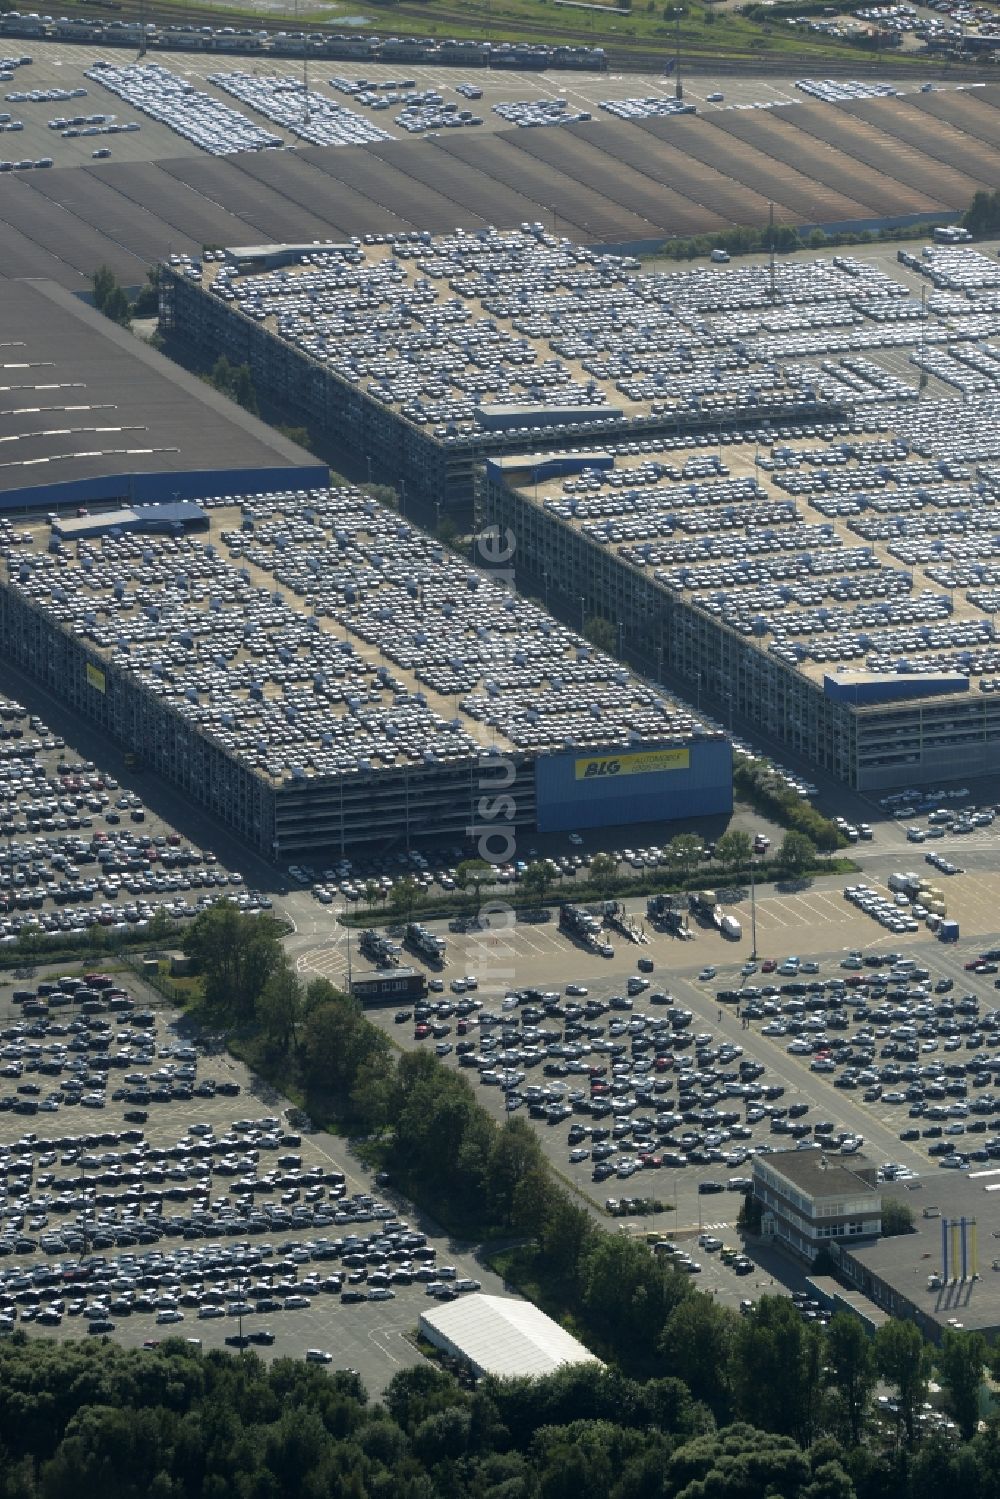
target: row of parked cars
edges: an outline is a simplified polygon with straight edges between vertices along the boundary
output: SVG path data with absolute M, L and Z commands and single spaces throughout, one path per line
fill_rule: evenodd
M 390 1300 L 407 1289 L 446 1301 L 480 1286 L 440 1258 L 438 1245 L 407 1223 L 376 1189 L 349 1191 L 347 1177 L 286 1120 L 274 1115 L 238 1115 L 230 1102 L 242 1089 L 212 1038 L 188 1035 L 182 1022 L 139 1004 L 109 976 L 96 972 L 81 980 L 65 975 L 11 992 L 10 1001 L 22 1017 L 0 1031 L 0 1335 L 19 1325 L 45 1330 L 65 1326 L 100 1336 L 148 1318 L 151 1330 L 196 1323 L 197 1341 L 219 1323 L 229 1347 L 272 1346 L 288 1312 Z M 69 1126 L 41 1116 L 44 1088 L 58 1091 L 61 1111 L 92 1096 L 107 1104 L 107 1122 L 78 1116 Z
M 728 1189 L 746 1192 L 750 1178 L 741 1172 L 755 1151 L 770 1149 L 770 1132 L 785 1120 L 799 1121 L 809 1105 L 782 1105 L 783 1086 L 767 1082 L 764 1064 L 745 1055 L 742 1046 L 693 1030 L 694 1013 L 642 978 L 625 993 L 595 997 L 585 985 L 569 983 L 564 993 L 526 989 L 508 991 L 497 1011 L 471 995 L 421 1004 L 412 1010 L 416 1036 L 478 1080 L 479 1085 L 502 1093 L 506 1115 L 522 1108 L 546 1130 L 567 1125 L 568 1164 L 588 1168 L 592 1181 L 627 1180 L 641 1172 L 690 1167 L 702 1171 L 704 1192 L 724 1191 L 726 1183 L 707 1173 L 712 1168 L 729 1168 Z M 396 1018 L 405 1024 L 412 1014 L 404 1010 Z
M 187 919 L 223 895 L 248 912 L 272 909 L 270 896 L 247 889 L 242 874 L 223 868 L 215 854 L 187 843 L 175 832 L 149 825 L 142 798 L 90 761 L 78 760 L 40 718 L 9 698 L 0 697 L 0 832 L 5 840 L 0 856 L 0 945 L 15 945 L 23 929 L 48 934 L 86 934 L 95 926 L 110 930 L 143 930 L 162 912 L 171 922 Z
M 190 82 L 158 63 L 117 64 L 98 60 L 86 73 L 87 78 L 113 93 L 143 114 L 167 127 L 202 150 L 214 156 L 281 147 L 285 141 L 240 112 L 229 107 L 213 95 L 197 89 Z
M 900 952 L 854 952 L 841 962 L 841 972 L 830 978 L 763 986 L 746 983 L 739 991 L 720 991 L 720 1002 L 739 1002 L 741 1015 L 750 1022 L 761 1021 L 768 1036 L 789 1036 L 788 1047 L 809 1060 L 810 1070 L 870 1105 L 907 1105 L 912 1124 L 899 1135 L 905 1142 L 931 1141 L 927 1151 L 943 1166 L 958 1169 L 1000 1157 L 1000 1137 L 991 1133 L 990 1119 L 1000 1108 L 1000 1012 L 982 987 L 996 970 L 999 952 L 991 949 L 967 963 L 968 986 L 957 994 L 955 980 Z

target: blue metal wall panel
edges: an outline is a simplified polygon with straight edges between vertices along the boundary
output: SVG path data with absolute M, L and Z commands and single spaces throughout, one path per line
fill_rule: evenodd
M 725 740 L 693 741 L 689 747 L 689 765 L 685 768 L 647 771 L 640 774 L 623 774 L 620 770 L 592 776 L 578 776 L 577 761 L 599 758 L 595 752 L 582 750 L 540 757 L 536 764 L 536 811 L 538 831 L 568 831 L 662 820 L 670 821 L 731 812 L 733 803 L 731 745 Z M 615 760 L 610 751 L 607 760 Z
M 0 514 L 21 511 L 57 509 L 61 507 L 114 502 L 126 503 L 163 502 L 178 500 L 197 500 L 218 495 L 235 495 L 272 492 L 276 490 L 322 488 L 329 483 L 329 470 L 324 464 L 307 466 L 122 474 L 81 479 L 58 484 L 30 486 L 0 493 Z
M 852 677 L 848 675 L 839 676 L 828 674 L 824 676 L 824 695 L 834 701 L 862 706 L 873 704 L 896 702 L 967 692 L 969 688 L 969 678 L 959 673 L 887 674 L 877 676 Z

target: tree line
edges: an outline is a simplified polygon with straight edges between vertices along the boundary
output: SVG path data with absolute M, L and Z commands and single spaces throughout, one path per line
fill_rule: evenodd
M 654 869 L 622 872 L 613 857 L 605 853 L 595 854 L 588 869 L 579 871 L 571 884 L 557 886 L 558 869 L 551 861 L 540 859 L 528 864 L 516 884 L 503 886 L 498 897 L 508 907 L 533 909 L 544 905 L 555 893 L 557 899 L 584 902 L 703 887 L 725 877 L 741 883 L 749 879 L 753 845 L 750 835 L 738 828 L 721 835 L 710 858 L 704 856 L 702 839 L 694 834 L 678 834 L 665 845 L 666 859 Z M 410 921 L 414 916 L 464 914 L 478 920 L 496 877 L 496 868 L 479 860 L 467 860 L 455 869 L 455 893 L 427 892 L 411 874 L 395 880 L 387 894 L 375 879 L 366 880 L 360 895 L 370 921 L 376 913 Z M 828 868 L 813 837 L 793 827 L 765 860 L 756 860 L 757 879 L 794 878 Z M 828 844 L 831 839 L 821 820 L 809 823 Z M 353 926 L 363 919 L 348 918 Z
M 734 1329 L 735 1396 L 760 1418 L 721 1419 L 675 1367 L 678 1347 L 688 1372 L 699 1357 L 704 1381 L 717 1379 L 712 1363 L 732 1356 L 691 1324 L 686 1337 L 702 1344 L 686 1356 L 678 1334 L 663 1354 L 661 1371 L 640 1380 L 598 1363 L 570 1366 L 538 1380 L 482 1378 L 472 1390 L 428 1362 L 396 1372 L 379 1400 L 372 1400 L 353 1371 L 323 1369 L 284 1357 L 266 1366 L 255 1353 L 204 1352 L 176 1337 L 151 1348 L 125 1349 L 106 1339 L 58 1343 L 17 1332 L 0 1345 L 0 1499 L 250 1499 L 635 1499 L 936 1499 L 953 1491 L 968 1499 L 996 1499 L 1000 1485 L 1000 1426 L 995 1415 L 955 1437 L 939 1433 L 912 1444 L 896 1419 L 867 1426 L 862 1415 L 876 1376 L 884 1378 L 908 1412 L 923 1392 L 929 1364 L 918 1333 L 908 1323 L 889 1324 L 871 1344 L 856 1320 L 836 1318 L 825 1334 L 780 1311 L 787 1303 L 765 1297 L 756 1314 Z M 960 1374 L 946 1373 L 950 1399 L 967 1386 Z M 681 1307 L 708 1301 L 692 1292 Z M 951 1355 L 945 1348 L 938 1362 L 947 1372 Z

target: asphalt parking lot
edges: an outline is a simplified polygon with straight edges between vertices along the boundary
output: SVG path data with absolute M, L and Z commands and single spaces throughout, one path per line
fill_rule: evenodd
M 249 910 L 270 908 L 270 897 L 248 890 L 243 874 L 226 868 L 211 849 L 194 846 L 145 804 L 132 776 L 129 786 L 77 749 L 19 701 L 0 695 L 0 835 L 5 840 L 0 850 L 0 946 L 13 946 L 23 930 L 88 939 L 95 928 L 108 935 L 146 929 L 161 909 L 170 922 L 183 922 L 223 891 Z
M 4 51 L 32 57 L 31 65 L 18 69 L 3 94 L 37 90 L 86 88 L 86 97 L 65 101 L 31 101 L 1 106 L 24 123 L 21 133 L 0 136 L 0 157 L 37 159 L 50 156 L 56 167 L 87 164 L 95 149 L 110 148 L 113 162 L 170 159 L 199 149 L 169 127 L 142 114 L 84 75 L 96 60 L 119 68 L 135 61 L 127 49 L 11 39 Z M 384 96 L 387 82 L 412 80 L 414 92 L 436 91 L 445 101 L 467 105 L 455 86 L 468 82 L 483 91 L 473 106 L 483 121 L 477 132 L 512 128 L 492 106 L 507 101 L 565 101 L 566 112 L 605 117 L 599 102 L 651 98 L 674 99 L 676 81 L 659 73 L 641 74 L 487 71 L 478 68 L 465 75 L 462 69 L 328 60 L 309 63 L 308 86 L 318 99 L 345 106 L 396 138 L 408 133 L 395 122 L 396 107 L 376 111 L 353 102 L 329 82 L 332 77 L 365 78 Z M 287 132 L 246 103 L 238 101 L 207 80 L 213 74 L 242 71 L 258 78 L 276 75 L 302 81 L 302 64 L 294 59 L 155 52 L 145 60 L 162 66 L 227 108 L 236 108 L 255 125 L 284 137 Z M 808 96 L 795 88 L 793 79 L 696 75 L 682 77 L 684 100 L 702 110 L 805 102 Z M 113 113 L 119 122 L 138 121 L 139 131 L 106 136 L 66 138 L 48 127 L 48 119 L 75 114 Z M 916 88 L 913 80 L 897 82 L 900 88 Z
M 430 1282 L 474 1280 L 495 1291 L 501 1283 L 375 1188 L 341 1141 L 290 1128 L 287 1103 L 211 1042 L 189 1034 L 171 1009 L 130 974 L 114 976 L 134 1006 L 109 1011 L 106 988 L 94 1002 L 44 1000 L 47 1016 L 26 1016 L 14 992 L 71 979 L 54 968 L 27 978 L 5 975 L 0 990 L 0 1322 L 61 1337 L 84 1336 L 90 1321 L 113 1323 L 113 1336 L 132 1346 L 176 1334 L 220 1347 L 235 1334 L 274 1333 L 273 1342 L 256 1346 L 263 1356 L 302 1356 L 309 1347 L 329 1351 L 335 1366 L 357 1368 L 370 1390 L 381 1389 L 396 1369 L 421 1358 L 405 1335 L 414 1328 Z M 383 1284 L 392 1298 L 341 1303 L 342 1291 L 364 1297 Z
M 860 1139 L 869 1157 L 923 1177 L 935 1172 L 947 1146 L 953 1168 L 974 1169 L 1000 1152 L 1000 1140 L 991 1132 L 1000 1050 L 994 1055 L 1000 1023 L 992 972 L 967 972 L 966 965 L 994 936 L 1000 881 L 991 870 L 992 833 L 987 828 L 959 841 L 970 871 L 948 880 L 949 910 L 960 919 L 964 940 L 956 946 L 938 943 L 922 925 L 916 933 L 888 933 L 844 898 L 845 879 L 810 882 L 800 890 L 763 888 L 756 902 L 757 952 L 770 965 L 792 955 L 817 965 L 816 973 L 742 973 L 750 948 L 749 900 L 737 902 L 744 937 L 737 945 L 700 926 L 687 944 L 644 923 L 644 902 L 628 902 L 637 930 L 648 939 L 637 946 L 611 931 L 612 959 L 575 945 L 552 921 L 538 926 L 506 922 L 498 911 L 483 932 L 458 934 L 439 928 L 449 944 L 439 993 L 427 999 L 452 1011 L 427 1015 L 430 1033 L 417 1040 L 413 1012 L 397 1023 L 394 1010 L 371 1012 L 399 1045 L 439 1048 L 447 1065 L 459 1065 L 459 1045 L 481 1060 L 466 1075 L 489 1075 L 477 1094 L 499 1119 L 513 1106 L 532 1116 L 552 1164 L 600 1208 L 608 1197 L 656 1197 L 669 1209 L 651 1218 L 626 1217 L 631 1230 L 648 1226 L 689 1234 L 709 1230 L 731 1240 L 741 1197 L 727 1183 L 749 1176 L 754 1151 L 793 1146 L 792 1124 L 802 1140 Z M 874 856 L 868 884 L 884 888 L 887 869 L 920 869 L 919 852 L 888 828 L 889 847 Z M 343 981 L 344 936 L 334 944 L 304 949 L 299 967 Z M 595 1124 L 610 1174 L 593 1180 Z M 816 1010 L 780 989 L 819 986 Z M 718 1268 L 723 1292 L 739 1292 L 731 1273 Z M 476 988 L 456 995 L 452 984 L 473 974 Z M 650 987 L 629 997 L 628 979 L 642 976 Z M 930 975 L 926 980 L 907 978 L 910 962 Z M 898 952 L 899 969 L 874 958 Z M 653 971 L 639 975 L 637 959 L 652 960 Z M 743 991 L 770 987 L 754 1001 Z M 587 994 L 566 996 L 567 981 Z M 504 995 L 531 989 L 518 1003 Z

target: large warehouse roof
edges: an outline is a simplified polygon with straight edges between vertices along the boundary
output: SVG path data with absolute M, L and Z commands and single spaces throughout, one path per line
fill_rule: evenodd
M 269 475 L 278 484 L 325 483 L 326 467 L 232 402 L 57 286 L 45 281 L 0 282 L 0 499 L 29 504 L 45 490 L 45 503 L 182 498 L 260 489 Z M 223 476 L 240 475 L 235 485 Z
M 414 229 L 441 231 L 539 221 L 584 244 L 627 244 L 716 231 L 735 224 L 761 225 L 773 201 L 777 221 L 794 225 L 837 225 L 962 211 L 978 188 L 992 188 L 1000 178 L 1000 84 L 973 88 L 833 104 L 809 103 L 765 110 L 716 110 L 701 115 L 626 121 L 603 118 L 557 129 L 508 131 L 478 136 L 461 131 L 354 147 L 317 147 L 216 158 L 187 156 L 155 162 L 102 162 L 10 177 L 0 209 L 0 276 L 46 276 L 79 291 L 99 264 L 106 263 L 129 285 L 143 280 L 147 266 L 169 249 L 195 254 L 205 245 L 325 240 Z
M 435 1345 L 467 1361 L 479 1372 L 507 1378 L 544 1376 L 567 1364 L 598 1362 L 588 1349 L 530 1302 L 473 1293 L 453 1303 L 442 1305 L 420 1315 L 420 1330 Z

